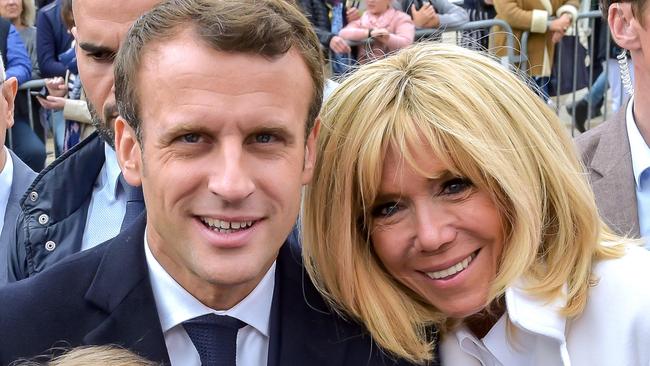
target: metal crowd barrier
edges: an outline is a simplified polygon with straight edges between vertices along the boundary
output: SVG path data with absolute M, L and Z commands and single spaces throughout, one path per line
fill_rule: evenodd
M 486 38 L 494 26 L 501 26 L 501 32 L 506 32 L 506 42 L 507 54 L 500 61 L 505 65 L 515 66 L 527 60 L 525 53 L 515 54 L 514 49 L 515 41 L 511 26 L 505 21 L 498 19 L 490 19 L 488 20 L 481 20 L 469 22 L 457 27 L 452 27 L 428 29 L 420 29 L 416 30 L 415 37 L 416 41 L 426 40 L 443 41 L 443 34 L 455 32 L 455 40 L 456 44 L 466 47 L 471 47 L 474 42 L 465 42 L 469 38 L 466 32 L 481 30 L 485 30 Z M 372 43 L 372 39 L 368 38 L 360 41 L 346 41 L 351 46 L 366 46 Z M 329 50 L 330 71 L 334 74 L 332 69 L 333 53 Z M 352 57 L 348 53 L 347 57 Z
M 34 126 L 34 118 L 32 106 L 31 90 L 39 90 L 45 86 L 45 79 L 34 79 L 26 82 L 19 86 L 17 93 L 24 92 L 26 95 L 28 111 L 28 117 L 30 126 L 33 130 Z M 13 142 L 11 129 L 8 129 L 7 134 L 7 144 L 11 149 L 13 146 Z
M 575 32 L 575 41 L 573 45 L 573 57 L 569 59 L 563 55 L 563 49 L 562 45 L 565 41 L 565 37 L 561 39 L 556 46 L 557 58 L 557 72 L 556 76 L 557 82 L 556 92 L 554 105 L 556 113 L 559 115 L 563 106 L 561 102 L 562 95 L 570 95 L 570 106 L 574 106 L 579 99 L 576 98 L 576 93 L 586 87 L 579 88 L 578 83 L 579 67 L 587 67 L 587 92 L 591 91 L 594 79 L 594 69 L 596 60 L 595 49 L 595 45 L 596 39 L 599 35 L 595 33 L 595 21 L 602 18 L 602 13 L 596 10 L 578 14 L 576 21 Z M 571 62 L 572 76 L 571 74 L 572 87 L 569 93 L 561 93 L 562 89 L 561 85 L 563 80 L 562 68 L 563 62 Z M 606 39 L 605 44 L 605 60 L 610 59 L 610 32 L 605 19 L 602 25 L 606 31 L 605 35 Z M 592 114 L 592 103 L 591 98 L 587 98 L 587 115 L 585 123 L 585 128 L 589 128 L 594 117 Z M 608 114 L 608 89 L 606 86 L 604 94 L 603 109 L 602 115 L 605 120 Z M 527 49 L 529 32 L 523 32 L 521 42 L 522 45 L 521 54 L 527 54 Z M 576 129 L 576 115 L 575 110 L 571 114 L 571 133 L 574 134 Z M 580 40 L 584 43 L 586 36 L 585 58 L 581 59 L 579 49 Z M 608 76 L 609 70 L 608 63 L 606 61 L 602 71 Z M 522 63 L 522 69 L 526 69 L 527 65 Z

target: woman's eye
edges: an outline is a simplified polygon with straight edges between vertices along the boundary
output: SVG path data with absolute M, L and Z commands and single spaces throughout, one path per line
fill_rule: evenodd
M 472 186 L 472 183 L 468 179 L 462 178 L 454 178 L 444 183 L 442 190 L 442 194 L 453 195 L 458 194 L 464 192 Z
M 196 143 L 199 141 L 200 137 L 199 135 L 194 133 L 189 133 L 191 134 L 186 134 L 181 137 L 182 141 L 188 143 Z
M 399 211 L 400 207 L 398 202 L 389 202 L 375 207 L 372 211 L 373 216 L 376 217 L 389 217 L 393 215 L 397 212 Z

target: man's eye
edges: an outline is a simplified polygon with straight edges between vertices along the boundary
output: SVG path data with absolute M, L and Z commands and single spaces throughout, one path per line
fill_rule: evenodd
M 270 134 L 259 134 L 255 136 L 255 142 L 260 143 L 269 143 L 273 141 L 275 137 Z
M 103 62 L 112 62 L 115 56 L 115 54 L 114 53 L 106 52 L 102 52 L 100 53 L 92 53 L 88 54 L 89 57 L 96 61 Z
M 462 178 L 453 178 L 443 184 L 442 190 L 442 194 L 453 195 L 462 193 L 472 187 L 472 183 L 468 179 Z
M 186 134 L 181 137 L 181 139 L 183 142 L 190 143 L 196 143 L 198 142 L 200 138 L 199 134 L 191 133 L 190 134 Z

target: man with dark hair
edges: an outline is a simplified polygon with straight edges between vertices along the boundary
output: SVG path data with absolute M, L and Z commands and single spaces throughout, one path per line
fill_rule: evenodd
M 587 168 L 600 214 L 608 225 L 619 234 L 646 238 L 650 237 L 650 149 L 648 145 L 650 138 L 650 104 L 645 102 L 650 96 L 650 27 L 650 12 L 645 0 L 619 1 L 601 0 L 601 8 L 609 24 L 612 37 L 620 47 L 629 50 L 634 66 L 634 85 L 625 75 L 630 73 L 626 62 L 622 62 L 621 73 L 629 91 L 633 89 L 634 95 L 619 110 L 614 116 L 601 125 L 579 136 L 576 141 L 584 163 Z M 650 242 L 646 242 L 646 248 L 650 248 Z
M 10 261 L 8 275 L 10 282 L 33 276 L 70 255 L 93 247 L 113 237 L 128 227 L 135 217 L 144 209 L 140 189 L 128 185 L 122 177 L 113 146 L 114 142 L 113 126 L 117 113 L 113 88 L 113 60 L 129 27 L 135 19 L 154 6 L 160 0 L 75 0 L 72 5 L 77 25 L 71 30 L 76 39 L 76 51 L 79 73 L 84 89 L 93 124 L 98 131 L 74 147 L 54 162 L 37 178 L 29 189 L 29 193 L 22 202 L 16 233 L 8 243 Z
M 318 39 L 307 20 L 296 7 L 283 0 L 168 0 L 135 21 L 116 59 L 115 86 L 120 115 L 115 122 L 116 152 L 125 180 L 135 186 L 142 186 L 147 209 L 125 233 L 89 251 L 83 252 L 33 278 L 0 289 L 0 363 L 4 365 L 15 358 L 40 353 L 61 342 L 69 346 L 84 344 L 118 344 L 157 362 L 175 365 L 382 365 L 406 364 L 385 354 L 359 325 L 342 319 L 328 307 L 302 268 L 299 248 L 287 240 L 299 212 L 302 186 L 311 180 L 324 78 Z

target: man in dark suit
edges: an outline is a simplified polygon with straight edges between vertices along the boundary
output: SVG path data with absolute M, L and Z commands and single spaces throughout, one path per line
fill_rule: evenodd
M 648 56 L 650 52 L 650 33 L 646 19 L 650 16 L 650 7 L 644 6 L 644 1 L 601 0 L 601 7 L 608 21 L 612 37 L 617 44 L 623 48 L 629 50 L 634 68 L 633 97 L 628 100 L 613 117 L 601 125 L 579 136 L 576 141 L 581 157 L 586 167 L 594 192 L 599 212 L 604 220 L 616 233 L 636 238 L 650 238 L 650 148 L 650 104 L 646 102 L 650 96 L 650 60 Z M 650 242 L 646 241 L 646 248 L 650 248 Z M 621 73 L 630 73 L 624 69 Z
M 109 242 L 72 257 L 34 277 L 0 289 L 0 363 L 43 352 L 52 346 L 117 343 L 153 360 L 174 365 L 373 365 L 404 364 L 385 355 L 359 325 L 342 319 L 326 305 L 306 275 L 300 261 L 299 248 L 286 241 L 299 213 L 301 188 L 311 180 L 324 78 L 318 39 L 302 13 L 284 0 L 167 0 L 135 22 L 121 48 L 115 66 L 115 91 L 120 114 L 115 123 L 116 152 L 125 179 L 133 186 L 142 186 L 147 210 L 134 225 Z
M 8 129 L 12 127 L 14 120 L 14 104 L 17 88 L 17 79 L 13 77 L 6 79 L 5 69 L 1 57 L 0 60 L 0 141 L 0 286 L 7 281 L 6 275 L 7 257 L 7 243 L 10 236 L 14 235 L 17 215 L 20 209 L 19 201 L 36 174 L 11 151 L 4 146 Z

